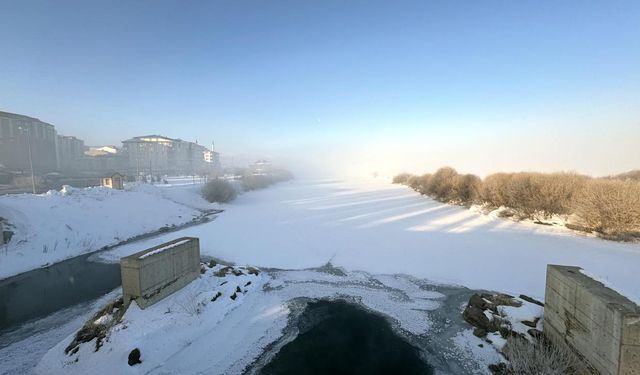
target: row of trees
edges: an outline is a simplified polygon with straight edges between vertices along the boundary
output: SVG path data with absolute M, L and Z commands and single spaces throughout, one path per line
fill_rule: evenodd
M 209 181 L 202 189 L 202 195 L 207 201 L 211 202 L 226 203 L 230 202 L 236 198 L 239 192 L 256 190 L 265 188 L 275 183 L 292 179 L 293 177 L 289 171 L 277 169 L 273 169 L 268 173 L 255 174 L 247 170 L 240 175 L 238 179 L 229 180 L 221 178 L 216 178 Z
M 576 228 L 580 227 L 597 232 L 606 237 L 625 239 L 640 236 L 640 172 L 634 171 L 620 175 L 603 178 L 593 178 L 573 173 L 534 173 L 530 172 L 512 173 L 497 173 L 488 176 L 483 180 L 473 174 L 460 174 L 453 168 L 445 167 L 440 169 L 435 173 L 418 176 L 405 173 L 395 176 L 393 182 L 406 185 L 421 193 L 440 201 L 466 205 L 478 204 L 493 208 L 505 207 L 509 212 L 522 218 L 537 220 L 545 219 L 557 215 L 568 217 Z

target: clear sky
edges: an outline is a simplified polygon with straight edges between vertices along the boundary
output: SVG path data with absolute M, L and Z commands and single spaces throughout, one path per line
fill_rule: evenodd
M 448 163 L 463 171 L 483 174 L 497 170 L 574 170 L 598 175 L 640 167 L 640 1 L 377 1 L 373 0 L 147 1 L 4 1 L 0 3 L 0 110 L 35 116 L 56 126 L 60 133 L 79 136 L 89 144 L 113 144 L 135 135 L 158 133 L 208 144 L 214 139 L 219 150 L 226 155 L 266 155 L 278 160 L 307 162 L 332 170 L 397 172 L 404 169 L 421 173 Z

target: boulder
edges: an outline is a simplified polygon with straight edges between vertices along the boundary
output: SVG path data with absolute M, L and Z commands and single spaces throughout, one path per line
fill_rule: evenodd
M 526 295 L 521 294 L 519 297 L 521 299 L 530 303 L 531 303 L 544 307 L 544 303 L 537 300 L 533 298 Z
M 533 321 L 526 320 L 522 320 L 521 323 L 531 328 L 536 328 L 537 326 L 537 324 L 540 318 L 536 317 Z
M 128 362 L 129 366 L 133 366 L 142 363 L 141 359 L 140 361 L 141 354 L 140 349 L 136 348 L 129 353 L 128 358 Z
M 502 306 L 522 307 L 522 302 L 517 300 L 512 296 L 505 294 L 497 294 L 492 297 L 492 301 L 495 305 Z
M 475 327 L 484 329 L 489 330 L 491 323 L 489 319 L 485 314 L 483 310 L 477 307 L 468 304 L 463 313 L 464 320 Z
M 476 328 L 473 330 L 473 334 L 477 337 L 482 338 L 486 337 L 487 333 L 487 332 L 485 329 L 481 328 Z
M 478 308 L 483 310 L 487 308 L 487 304 L 485 300 L 478 294 L 473 294 L 470 298 L 468 304 L 469 305 L 474 306 Z
M 505 363 L 499 363 L 495 364 L 492 364 L 488 366 L 488 367 L 492 374 L 497 375 L 504 375 L 508 374 L 507 367 Z
M 211 302 L 215 302 L 222 294 L 222 293 L 218 291 L 213 297 L 212 296 Z

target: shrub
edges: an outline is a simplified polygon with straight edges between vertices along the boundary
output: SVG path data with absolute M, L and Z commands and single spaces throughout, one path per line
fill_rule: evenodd
M 414 190 L 418 191 L 418 190 L 420 186 L 420 178 L 419 176 L 411 175 L 407 180 L 407 181 L 406 185 L 413 189 Z
M 611 178 L 615 179 L 626 180 L 631 180 L 640 181 L 640 170 L 633 170 L 613 176 Z
M 491 207 L 506 207 L 505 215 L 538 220 L 556 215 L 575 215 L 578 222 L 569 225 L 599 232 L 604 237 L 611 239 L 632 239 L 640 236 L 640 171 L 633 171 L 610 177 L 594 179 L 573 173 L 534 173 L 530 172 L 512 173 L 497 173 L 488 176 L 483 180 L 472 174 L 461 175 L 453 168 L 445 167 L 439 169 L 436 173 L 417 176 L 404 173 L 395 177 L 394 182 L 403 183 L 422 194 L 443 202 L 453 202 L 463 204 L 484 203 Z
M 269 186 L 272 182 L 270 177 L 265 175 L 245 175 L 242 179 L 242 184 L 243 190 L 248 191 L 256 190 L 265 188 Z
M 393 179 L 392 183 L 395 184 L 406 184 L 408 180 L 411 176 L 411 174 L 407 173 L 401 173 L 393 177 Z
M 507 365 L 507 373 L 512 374 L 535 374 L 558 375 L 576 375 L 585 373 L 586 369 L 584 364 L 578 356 L 569 349 L 563 346 L 558 346 L 546 340 L 532 343 L 520 337 L 512 336 L 508 338 L 507 343 L 503 351 L 509 362 Z
M 503 173 L 498 173 L 487 176 L 485 179 L 481 190 L 481 196 L 484 201 L 495 208 L 504 206 L 507 207 L 509 203 L 509 199 L 507 187 L 513 174 Z
M 507 186 L 508 206 L 516 210 L 522 218 L 537 218 L 537 214 L 542 213 L 541 209 L 542 203 L 541 178 L 535 174 L 531 173 L 517 173 L 512 176 Z
M 437 170 L 430 179 L 427 190 L 431 196 L 441 201 L 450 201 L 454 199 L 455 193 L 454 193 L 456 182 L 457 171 L 450 167 L 444 167 Z
M 269 174 L 258 174 L 246 173 L 242 178 L 242 184 L 243 190 L 248 191 L 256 190 L 265 188 L 275 183 L 285 181 L 292 179 L 292 174 L 285 170 L 275 170 L 271 170 Z
M 535 173 L 500 173 L 491 175 L 486 178 L 482 187 L 481 197 L 484 201 L 494 207 L 504 206 L 514 209 L 521 218 L 547 218 L 553 215 L 565 215 L 571 213 L 577 194 L 588 179 L 584 176 L 568 173 L 555 173 L 551 174 Z
M 236 198 L 237 193 L 233 186 L 227 181 L 222 179 L 214 179 L 205 184 L 202 190 L 202 194 L 203 198 L 210 202 L 226 203 L 230 202 Z
M 425 174 L 421 176 L 417 176 L 417 184 L 416 191 L 423 195 L 430 195 L 430 184 L 432 176 L 431 174 Z
M 576 213 L 585 225 L 601 233 L 614 236 L 637 235 L 640 231 L 640 182 L 629 180 L 625 181 L 600 179 L 595 179 L 589 181 L 581 191 L 576 204 Z
M 540 181 L 540 192 L 538 209 L 548 215 L 566 215 L 571 213 L 575 205 L 575 202 L 579 193 L 583 188 L 588 179 L 587 177 L 571 173 L 555 173 L 551 174 L 537 174 Z
M 422 194 L 444 202 L 453 202 L 465 204 L 474 203 L 479 201 L 482 180 L 477 176 L 471 174 L 463 175 L 459 175 L 453 168 L 445 167 L 440 169 L 434 174 L 425 174 L 421 176 L 402 174 L 395 177 L 393 181 L 405 181 L 404 184 Z
M 478 176 L 471 174 L 466 174 L 464 175 L 457 175 L 454 181 L 455 191 L 455 198 L 459 203 L 466 204 L 480 203 L 480 193 L 482 186 L 482 180 Z

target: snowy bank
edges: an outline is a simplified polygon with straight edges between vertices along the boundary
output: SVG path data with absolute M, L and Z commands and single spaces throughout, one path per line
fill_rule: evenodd
M 133 303 L 119 322 L 109 325 L 108 331 L 99 342 L 95 338 L 76 347 L 71 335 L 50 350 L 38 365 L 36 372 L 44 374 L 159 373 L 193 374 L 200 373 L 233 374 L 242 373 L 250 365 L 255 371 L 269 359 L 269 352 L 292 339 L 297 333 L 291 322 L 309 300 L 347 300 L 386 317 L 399 335 L 421 349 L 421 354 L 438 369 L 450 373 L 484 373 L 487 368 L 472 361 L 452 339 L 466 328 L 462 323 L 460 315 L 451 318 L 431 317 L 449 301 L 448 292 L 420 280 L 400 275 L 372 275 L 361 272 L 346 273 L 330 266 L 319 269 L 290 271 L 278 270 L 251 272 L 249 268 L 226 269 L 219 264 L 211 268 L 205 266 L 203 274 L 188 286 L 154 305 L 142 311 Z M 140 352 L 141 363 L 130 366 L 127 357 L 136 347 Z M 102 316 L 89 324 L 103 324 L 112 318 Z M 429 336 L 433 334 L 438 335 L 437 347 Z M 463 290 L 464 297 L 468 298 L 469 291 Z M 458 299 L 452 297 L 453 304 L 458 305 Z
M 130 185 L 123 191 L 99 187 L 82 189 L 65 187 L 60 191 L 52 191 L 41 195 L 25 194 L 0 196 L 0 216 L 10 224 L 14 234 L 10 242 L 4 246 L 0 246 L 0 279 L 115 244 L 132 237 L 175 225 L 185 224 L 201 216 L 201 209 L 213 207 L 199 196 L 197 186 L 159 188 L 151 185 Z

